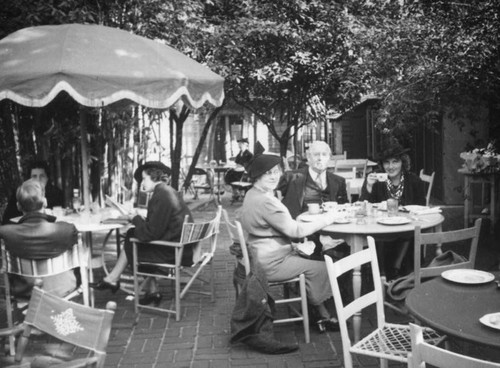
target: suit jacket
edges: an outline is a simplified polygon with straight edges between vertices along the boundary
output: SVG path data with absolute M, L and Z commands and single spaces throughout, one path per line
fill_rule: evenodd
M 283 197 L 282 202 L 289 210 L 291 215 L 294 219 L 301 213 L 304 201 L 305 189 L 305 185 L 308 174 L 308 166 L 300 169 L 285 172 L 280 179 L 277 190 L 281 191 Z M 346 182 L 344 178 L 337 175 L 329 171 L 326 172 L 327 185 L 329 192 L 329 200 L 343 204 L 348 201 L 347 196 Z
M 405 179 L 403 192 L 398 205 L 426 205 L 425 188 L 423 181 L 416 175 L 412 173 L 405 173 Z M 366 179 L 361 190 L 360 200 L 367 200 L 372 203 L 378 203 L 387 200 L 389 197 L 385 182 L 375 182 L 372 189 L 372 193 L 368 193 L 366 189 Z
M 0 237 L 4 240 L 6 248 L 10 253 L 16 256 L 29 259 L 43 259 L 52 258 L 61 254 L 72 247 L 78 240 L 78 234 L 77 230 L 73 224 L 62 222 L 54 222 L 56 217 L 37 212 L 24 215 L 17 224 L 11 224 L 0 226 Z

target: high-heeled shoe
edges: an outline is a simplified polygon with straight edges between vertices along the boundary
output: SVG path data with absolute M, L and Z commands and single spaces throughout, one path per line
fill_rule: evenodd
M 318 329 L 320 333 L 323 333 L 327 331 L 335 332 L 340 330 L 338 320 L 334 318 L 329 318 L 331 319 L 323 319 L 319 320 L 316 322 Z
M 108 282 L 103 279 L 99 281 L 94 283 L 89 283 L 90 287 L 96 290 L 106 290 L 110 289 L 113 294 L 117 292 L 120 287 L 120 283 L 119 281 L 113 284 Z
M 152 303 L 154 303 L 155 306 L 158 306 L 160 303 L 162 299 L 162 294 L 158 292 L 154 292 L 156 293 L 146 293 L 143 297 L 139 299 L 139 304 L 142 305 L 148 305 Z

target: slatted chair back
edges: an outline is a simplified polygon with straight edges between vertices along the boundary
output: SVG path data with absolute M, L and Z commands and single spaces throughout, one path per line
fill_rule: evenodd
M 152 241 L 146 244 L 158 245 L 172 248 L 175 252 L 175 263 L 164 263 L 142 262 L 138 256 L 141 242 L 135 238 L 130 238 L 133 245 L 133 256 L 134 292 L 136 296 L 140 295 L 141 290 L 143 286 L 138 279 L 153 277 L 159 279 L 165 279 L 174 281 L 175 287 L 175 305 L 174 309 L 167 307 L 148 305 L 140 305 L 138 296 L 134 300 L 136 314 L 141 309 L 152 310 L 174 314 L 178 322 L 181 316 L 181 299 L 184 298 L 188 291 L 211 296 L 212 302 L 215 298 L 215 274 L 213 263 L 213 259 L 217 245 L 217 240 L 222 212 L 222 207 L 218 206 L 216 214 L 212 220 L 203 222 L 189 222 L 188 217 L 185 218 L 181 234 L 181 238 L 179 242 L 164 241 L 160 240 L 156 241 Z M 207 264 L 210 264 L 210 292 L 189 290 L 196 280 L 203 281 L 198 277 Z M 195 263 L 190 267 L 183 267 L 181 264 L 184 246 L 197 243 L 193 256 Z M 188 279 L 183 278 L 184 274 L 189 274 Z M 156 270 L 150 271 L 151 267 Z M 146 270 L 141 270 L 145 266 Z M 182 280 L 185 285 L 181 285 Z
M 411 368 L 425 368 L 428 364 L 433 366 L 431 367 L 448 368 L 500 368 L 500 364 L 471 357 L 459 354 L 455 352 L 432 345 L 424 341 L 423 332 L 422 327 L 410 323 L 411 342 L 412 346 L 408 366 Z
M 421 180 L 427 183 L 426 203 L 428 207 L 430 203 L 431 193 L 433 188 L 433 184 L 435 175 L 435 172 L 432 172 L 432 174 L 428 175 L 425 174 L 423 169 L 421 169 L 419 176 Z
M 23 334 L 18 343 L 15 361 L 21 362 L 32 330 L 35 328 L 62 341 L 93 352 L 92 357 L 77 359 L 81 363 L 85 362 L 90 367 L 93 363 L 97 367 L 103 367 L 105 362 L 106 354 L 116 303 L 108 302 L 105 310 L 89 307 L 60 298 L 34 286 L 24 322 L 25 328 Z
M 464 268 L 473 269 L 475 265 L 477 250 L 481 227 L 482 219 L 477 219 L 473 227 L 451 231 L 443 232 L 423 233 L 418 225 L 414 231 L 414 261 L 415 287 L 420 285 L 423 278 L 436 277 L 446 270 Z M 438 244 L 446 244 L 447 247 L 462 247 L 466 246 L 468 249 L 468 256 L 466 262 L 458 263 L 436 267 L 423 267 L 421 263 L 421 253 L 424 246 Z

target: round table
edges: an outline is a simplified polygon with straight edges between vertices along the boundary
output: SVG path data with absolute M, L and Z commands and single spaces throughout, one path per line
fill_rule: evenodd
M 446 280 L 441 277 L 437 277 L 411 290 L 406 299 L 406 305 L 410 313 L 423 324 L 443 333 L 475 344 L 479 344 L 500 349 L 500 329 L 495 329 L 482 324 L 479 319 L 486 314 L 500 312 L 500 290 L 495 282 L 490 282 L 486 284 L 472 285 L 455 283 Z
M 423 229 L 432 229 L 435 231 L 442 231 L 441 225 L 445 218 L 440 213 L 436 213 L 424 215 L 411 215 L 408 213 L 400 212 L 398 216 L 408 217 L 411 221 L 407 224 L 395 225 L 391 226 L 378 223 L 379 217 L 368 217 L 364 218 L 364 224 L 358 224 L 356 219 L 346 224 L 334 224 L 324 227 L 320 232 L 336 238 L 343 238 L 350 247 L 350 254 L 360 251 L 367 246 L 366 236 L 371 236 L 378 240 L 388 240 L 403 236 L 412 237 L 415 227 L 419 226 Z M 361 288 L 361 268 L 354 269 L 352 277 L 353 287 L 353 294 L 355 299 L 360 298 Z M 353 316 L 353 325 L 355 341 L 359 341 L 361 324 L 361 314 L 358 313 Z

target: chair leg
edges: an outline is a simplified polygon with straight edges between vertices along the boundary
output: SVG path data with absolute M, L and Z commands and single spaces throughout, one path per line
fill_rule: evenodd
M 176 321 L 180 321 L 180 306 L 181 294 L 180 273 L 180 269 L 177 265 L 175 268 L 175 276 L 176 274 L 175 281 L 175 309 Z
M 306 343 L 310 342 L 309 320 L 309 318 L 307 300 L 306 293 L 305 276 L 301 273 L 299 282 L 301 297 L 301 306 L 303 319 L 303 323 L 305 338 Z

